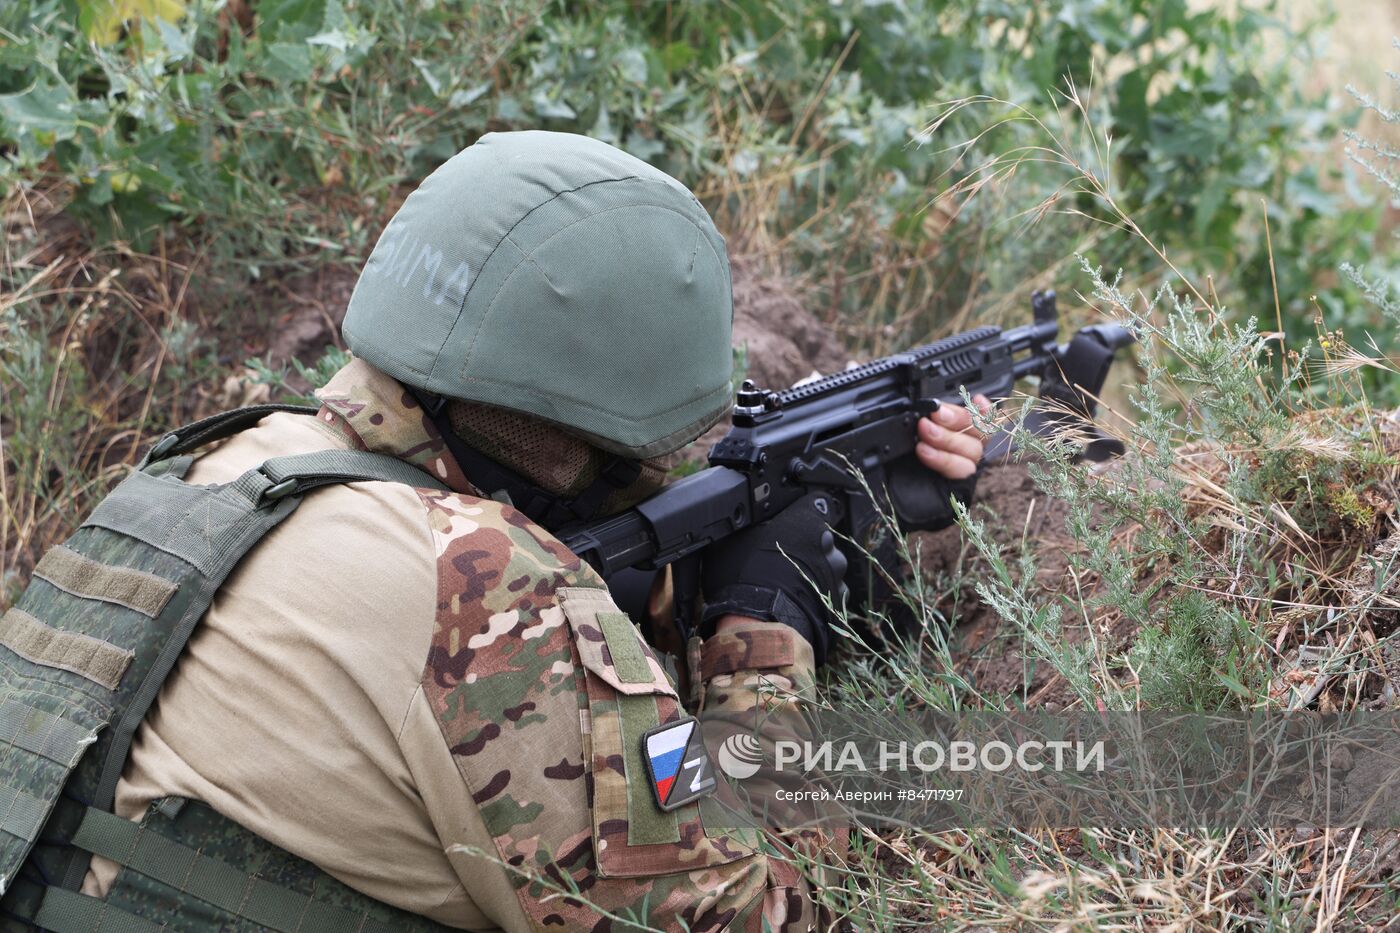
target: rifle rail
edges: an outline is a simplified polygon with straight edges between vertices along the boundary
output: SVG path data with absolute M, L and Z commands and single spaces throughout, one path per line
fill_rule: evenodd
M 919 361 L 949 353 L 961 348 L 970 346 L 1000 335 L 1000 328 L 993 326 L 984 326 L 919 347 L 904 353 L 878 359 L 849 370 L 777 392 L 778 404 L 785 406 L 855 384 L 898 368 L 909 358 Z

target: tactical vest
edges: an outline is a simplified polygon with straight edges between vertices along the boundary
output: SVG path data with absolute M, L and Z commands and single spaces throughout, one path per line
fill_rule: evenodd
M 214 416 L 166 435 L 64 543 L 43 554 L 27 590 L 0 622 L 0 929 L 46 929 L 64 933 L 177 929 L 313 931 L 441 930 L 445 927 L 366 897 L 196 801 L 169 798 L 155 803 L 139 824 L 113 815 L 114 794 L 137 729 L 221 584 L 240 560 L 318 486 L 368 480 L 444 488 L 426 473 L 392 457 L 349 449 L 276 457 L 227 484 L 199 486 L 183 482 L 195 450 L 280 411 L 315 415 L 315 408 L 264 404 Z M 105 899 L 78 892 L 95 853 L 123 866 Z

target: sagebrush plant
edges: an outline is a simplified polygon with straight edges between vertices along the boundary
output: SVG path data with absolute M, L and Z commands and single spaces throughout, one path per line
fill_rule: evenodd
M 1144 379 L 1132 394 L 1135 420 L 1117 427 L 1130 452 L 1108 469 L 1090 470 L 1071 461 L 1071 447 L 1018 431 L 1024 450 L 1038 459 L 1030 469 L 1041 489 L 1070 503 L 1068 529 L 1080 548 L 1070 558 L 1079 576 L 1096 584 L 1081 608 L 1103 630 L 1127 628 L 1131 646 L 1109 665 L 1100 658 L 1092 688 L 1085 690 L 1085 657 L 1066 675 L 1085 703 L 1181 709 L 1271 705 L 1271 682 L 1294 641 L 1274 636 L 1296 609 L 1361 611 L 1344 575 L 1388 533 L 1397 462 L 1395 438 L 1378 432 L 1364 403 L 1312 391 L 1327 373 L 1306 366 L 1312 348 L 1287 351 L 1282 369 L 1271 364 L 1273 338 L 1259 333 L 1253 320 L 1233 325 L 1182 297 L 1162 292 L 1157 304 L 1137 302 L 1090 269 L 1095 299 L 1132 326 L 1141 343 Z M 1063 667 L 1067 650 L 1058 638 L 1046 659 Z M 1011 591 L 1038 611 L 1052 611 L 1014 587 Z M 1170 371 L 1160 360 L 1169 353 L 1180 366 Z M 1007 587 L 986 596 L 1005 604 Z M 1377 632 L 1389 640 L 1391 624 Z M 1374 581 L 1381 592 L 1392 580 Z
M 1090 303 L 1132 328 L 1139 341 L 1142 376 L 1130 393 L 1132 411 L 1108 418 L 1130 452 L 1111 469 L 1091 473 L 1068 461 L 1067 448 L 1017 429 L 1023 449 L 1040 457 L 1032 472 L 1043 491 L 1069 504 L 1069 530 L 1079 547 L 1070 557 L 1077 593 L 1063 594 L 1087 641 L 1065 637 L 1061 602 L 1026 595 L 1033 567 L 1015 577 L 987 553 L 994 574 L 980 585 L 985 599 L 1020 626 L 1032 647 L 1054 646 L 1050 659 L 1084 703 L 1197 709 L 1267 702 L 1270 664 L 1258 662 L 1288 645 L 1286 638 L 1270 645 L 1275 608 L 1326 605 L 1345 586 L 1339 576 L 1385 533 L 1394 450 L 1372 423 L 1366 384 L 1357 371 L 1387 364 L 1356 352 L 1317 320 L 1318 341 L 1292 341 L 1284 327 L 1262 332 L 1255 316 L 1243 320 L 1220 302 L 1213 284 L 1198 286 L 1126 207 L 1108 155 L 1112 141 L 1096 132 L 1089 97 L 1073 87 L 1063 96 L 1064 108 L 1051 122 L 1017 105 L 978 98 L 953 103 L 932 127 L 941 131 L 948 116 L 976 106 L 1004 109 L 1001 119 L 1029 123 L 1040 138 L 999 153 L 953 190 L 964 198 L 1017 173 L 1025 162 L 1060 166 L 1065 173 L 1058 194 L 1029 213 L 1042 220 L 1064 214 L 1102 217 L 1145 245 L 1169 279 L 1150 300 L 1130 294 L 1121 282 L 1084 263 L 1081 271 L 1094 285 Z M 1103 641 L 1125 630 L 1135 637 L 1131 649 L 1105 655 Z M 1284 297 L 1273 291 L 1271 322 L 1282 321 Z M 990 540 L 971 522 L 968 534 L 987 551 Z
M 1228 929 L 1345 927 L 1386 918 L 1390 903 L 1386 857 L 1393 847 L 1383 834 L 1172 829 L 1122 831 L 1087 827 L 1027 830 L 979 828 L 931 833 L 910 827 L 877 830 L 855 827 L 846 865 L 818 894 L 825 906 L 859 930 L 961 929 L 1008 925 L 1029 928 L 1191 928 Z M 949 621 L 936 610 L 957 587 L 957 581 L 927 581 L 914 574 L 896 596 L 923 624 L 913 632 L 898 633 L 878 614 L 874 628 L 840 610 L 838 630 L 847 637 L 838 662 L 827 669 L 822 697 L 835 706 L 895 726 L 900 714 L 923 709 L 1016 709 L 1023 700 L 980 693 L 959 670 L 950 648 Z M 977 522 L 965 522 L 971 549 L 982 551 L 991 569 L 977 568 L 985 593 L 1026 636 L 1033 650 L 1057 667 L 1088 706 L 1143 699 L 1143 691 L 1120 683 L 1121 672 L 1102 666 L 1111 649 L 1068 641 L 1049 619 L 1058 609 L 1057 600 L 1024 584 L 1034 576 L 1026 565 L 1009 570 Z M 1087 477 L 1055 444 L 1042 444 L 1041 455 L 1052 460 L 1046 478 L 1061 468 L 1077 471 L 1072 484 L 1084 484 Z M 1200 654 L 1197 631 L 1171 633 L 1188 653 Z M 1126 575 L 1135 580 L 1133 548 L 1121 552 Z M 1173 666 L 1177 659 L 1154 653 L 1143 662 Z M 918 567 L 918 556 L 906 541 L 901 558 Z M 1171 623 L 1179 612 L 1165 611 L 1149 621 Z M 1194 700 L 1215 700 L 1219 690 L 1193 693 Z M 1083 485 L 1077 490 L 1090 500 L 1097 494 Z
M 1276 458 L 1292 427 L 1285 400 L 1293 381 L 1285 378 L 1279 392 L 1266 387 L 1268 340 L 1257 332 L 1254 320 L 1231 326 L 1164 290 L 1155 304 L 1142 309 L 1096 269 L 1086 269 L 1095 284 L 1094 298 L 1131 326 L 1138 340 L 1144 378 L 1132 395 L 1135 419 L 1118 430 L 1130 453 L 1106 470 L 1091 472 L 1073 462 L 1073 446 L 1017 430 L 1023 451 L 1039 458 L 1030 469 L 1039 487 L 1068 503 L 1068 532 L 1082 548 L 1070 555 L 1079 579 L 1092 581 L 1091 592 L 1079 594 L 1091 638 L 1125 625 L 1137 638 L 1111 669 L 1102 655 L 1070 654 L 1078 663 L 1066 676 L 1082 702 L 1120 708 L 1214 709 L 1239 692 L 1249 701 L 1263 685 L 1243 683 L 1259 668 L 1245 657 L 1262 645 L 1250 637 L 1248 605 L 1275 597 L 1276 578 L 1258 559 L 1269 549 L 1258 547 L 1279 525 L 1259 514 L 1275 503 L 1258 484 L 1289 468 Z M 1183 456 L 1218 458 L 1225 465 L 1215 508 L 1201 509 L 1189 491 L 1195 474 L 1183 465 Z M 1068 650 L 1063 631 L 1056 631 L 1047 659 L 1061 666 Z M 1174 397 L 1179 387 L 1190 387 L 1190 411 L 1181 417 Z M 1182 365 L 1173 376 L 1160 361 L 1163 353 L 1173 354 Z M 1151 312 L 1163 303 L 1166 313 L 1156 320 Z M 1223 512 L 1235 527 L 1220 521 Z
M 1395 169 L 1400 162 L 1400 148 L 1388 140 L 1369 138 L 1349 129 L 1346 134 L 1349 144 L 1346 155 L 1363 169 L 1370 177 L 1382 186 L 1382 190 L 1392 207 L 1400 206 L 1400 177 Z M 1400 327 L 1400 300 L 1397 296 L 1396 278 L 1400 273 L 1394 264 L 1383 260 L 1378 268 L 1370 271 L 1349 262 L 1342 263 L 1342 271 L 1396 327 Z M 1400 126 L 1400 111 L 1386 107 L 1373 95 L 1348 85 L 1347 90 L 1365 110 L 1379 118 L 1384 127 Z M 1400 89 L 1400 74 L 1388 72 L 1395 89 Z M 1396 47 L 1400 49 L 1400 39 L 1396 39 Z
M 320 357 L 309 365 L 296 358 L 291 359 L 290 366 L 275 370 L 258 358 L 247 360 L 247 367 L 255 385 L 266 387 L 269 396 L 281 401 L 319 406 L 319 402 L 313 391 L 323 387 L 339 369 L 349 363 L 351 356 L 347 351 L 334 347 L 327 347 Z

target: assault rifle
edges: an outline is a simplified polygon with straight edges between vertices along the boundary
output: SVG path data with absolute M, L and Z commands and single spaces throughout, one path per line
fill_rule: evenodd
M 1089 439 L 1082 453 L 1097 461 L 1122 453 L 1121 445 L 1092 427 L 1095 405 L 1116 350 L 1132 342 L 1131 333 L 1119 325 L 1103 324 L 1082 328 L 1068 343 L 1060 344 L 1054 291 L 1032 294 L 1032 324 L 1008 330 L 987 325 L 782 391 L 768 391 L 747 380 L 737 393 L 730 432 L 709 451 L 709 467 L 677 481 L 626 513 L 559 531 L 561 541 L 605 577 L 625 608 L 636 617 L 655 571 L 672 564 L 675 612 L 683 637 L 698 584 L 699 556 L 706 546 L 776 513 L 812 491 L 825 491 L 832 525 L 842 536 L 858 540 L 878 521 L 880 504 L 868 492 L 884 488 L 886 470 L 913 456 L 917 421 L 943 404 L 962 404 L 962 390 L 997 400 L 1009 397 L 1018 379 L 1038 377 L 1041 400 L 1026 423 L 1035 433 L 1050 436 L 1069 429 Z M 1008 435 L 990 438 L 984 463 L 1005 458 L 1009 451 Z

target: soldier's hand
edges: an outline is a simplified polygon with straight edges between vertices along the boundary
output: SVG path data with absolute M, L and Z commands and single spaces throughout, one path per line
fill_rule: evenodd
M 955 514 L 949 500 L 957 499 L 965 506 L 970 504 L 976 486 L 978 467 L 984 448 L 983 435 L 973 426 L 971 413 L 962 405 L 942 405 L 930 416 L 921 419 L 917 426 L 917 439 L 913 458 L 901 458 L 887 467 L 885 479 L 891 505 L 903 531 L 937 531 L 953 523 Z M 972 399 L 984 413 L 990 411 L 991 403 L 979 394 Z
M 931 415 L 921 419 L 917 426 L 916 458 L 927 468 L 949 480 L 962 480 L 972 477 L 983 454 L 983 435 L 973 426 L 971 412 L 959 405 L 944 405 Z M 978 395 L 972 399 L 985 414 L 992 406 L 986 396 Z

